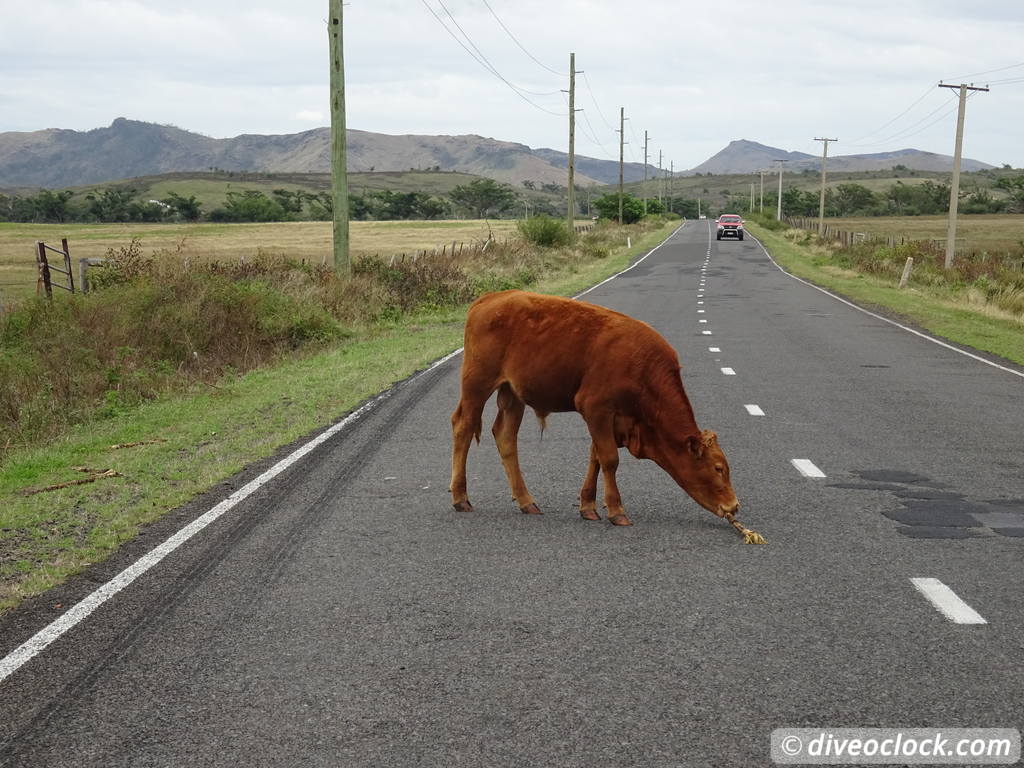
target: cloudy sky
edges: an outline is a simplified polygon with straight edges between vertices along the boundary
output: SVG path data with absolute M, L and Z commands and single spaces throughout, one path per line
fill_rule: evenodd
M 819 136 L 839 137 L 829 155 L 915 148 L 952 155 L 956 117 L 954 92 L 936 87 L 939 81 L 989 83 L 992 89 L 968 100 L 964 155 L 988 162 L 1024 167 L 1024 1 L 1012 0 L 733 0 L 727 3 L 645 0 L 351 0 L 344 8 L 349 128 L 393 134 L 476 134 L 543 147 L 567 149 L 566 89 L 569 51 L 585 74 L 577 77 L 577 153 L 617 160 L 619 107 L 626 110 L 626 160 L 642 160 L 644 131 L 648 130 L 653 163 L 660 152 L 678 170 L 695 166 L 734 139 L 745 138 L 789 150 L 820 153 Z M 292 133 L 328 124 L 328 0 L 0 0 L 0 131 L 30 131 L 53 127 L 83 130 L 109 125 L 117 116 L 172 125 L 220 138 L 247 133 Z

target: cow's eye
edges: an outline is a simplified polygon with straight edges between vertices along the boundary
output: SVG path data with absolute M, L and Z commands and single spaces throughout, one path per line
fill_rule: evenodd
M 717 473 L 722 474 L 724 473 L 724 467 L 720 464 L 715 464 L 714 469 Z

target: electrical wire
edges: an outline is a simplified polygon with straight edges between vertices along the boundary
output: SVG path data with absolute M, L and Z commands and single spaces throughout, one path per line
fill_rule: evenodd
M 566 115 L 548 109 L 534 102 L 526 96 L 524 91 L 509 81 L 495 69 L 485 57 L 478 57 L 447 25 L 438 13 L 424 0 L 420 1 L 453 39 L 475 60 L 488 71 L 499 79 L 523 100 L 540 111 L 559 117 L 565 117 Z M 547 94 L 534 94 L 538 95 L 549 95 Z
M 472 40 L 466 32 L 458 22 L 442 0 L 437 0 L 438 3 L 448 16 L 464 38 L 479 56 L 480 58 L 491 71 L 498 76 L 504 79 L 479 48 Z M 515 88 L 523 93 L 536 96 L 545 96 L 556 95 L 560 91 L 538 92 L 532 91 L 516 85 Z
M 613 132 L 617 131 L 607 120 L 601 110 L 586 73 L 584 71 L 583 76 L 584 82 L 590 94 L 593 103 L 599 115 L 609 130 Z
M 879 133 L 900 119 L 914 108 L 930 94 L 935 92 L 933 85 L 929 85 L 926 91 L 908 107 L 902 112 L 892 119 L 878 128 L 851 141 L 847 145 L 854 146 L 867 146 L 858 143 L 866 139 Z
M 490 5 L 486 0 L 481 0 L 501 27 L 519 48 L 533 61 L 542 68 L 553 74 L 563 77 L 567 77 L 566 73 L 559 72 L 548 67 L 531 54 L 520 42 L 506 26 L 498 16 Z
M 866 146 L 870 147 L 882 145 L 895 140 L 901 140 L 910 136 L 915 135 L 921 131 L 914 131 L 915 128 L 948 106 L 948 102 L 940 105 L 922 118 L 916 122 L 892 135 L 878 141 L 859 144 L 858 146 Z M 945 117 L 950 114 L 952 110 L 946 112 L 935 121 L 925 126 L 921 130 L 931 126 Z
M 986 71 L 973 73 L 952 78 L 944 79 L 943 82 L 952 81 L 958 81 L 962 82 L 969 78 L 991 73 L 1003 71 L 1019 67 L 1024 66 L 1024 62 L 1018 63 L 999 68 Z

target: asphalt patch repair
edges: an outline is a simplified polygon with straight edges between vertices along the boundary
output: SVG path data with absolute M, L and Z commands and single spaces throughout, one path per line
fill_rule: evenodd
M 897 529 L 900 534 L 914 539 L 958 539 L 992 537 L 993 534 L 1010 538 L 1024 538 L 1024 499 L 1003 499 L 980 501 L 968 501 L 965 495 L 947 489 L 947 485 L 914 473 L 891 470 L 858 470 L 854 472 L 863 482 L 832 483 L 829 487 L 844 489 L 884 491 L 893 494 L 899 501 L 899 506 L 881 512 L 884 516 L 898 523 Z

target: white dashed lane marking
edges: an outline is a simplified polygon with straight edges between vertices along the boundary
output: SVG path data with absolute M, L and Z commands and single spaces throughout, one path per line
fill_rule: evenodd
M 724 367 L 720 369 L 724 375 L 730 375 L 728 376 L 736 375 L 734 369 L 730 367 Z
M 823 478 L 827 476 L 812 462 L 808 459 L 792 459 L 791 462 L 798 471 L 805 477 L 818 478 Z
M 764 416 L 765 414 L 761 407 L 755 404 L 747 404 L 744 406 L 749 414 L 755 416 Z
M 939 611 L 951 621 L 958 624 L 988 624 L 982 616 L 963 600 L 950 588 L 938 579 L 932 578 L 911 578 L 910 580 L 914 587 Z
M 718 347 L 710 347 L 709 346 L 708 351 L 713 352 L 719 352 L 722 350 Z

